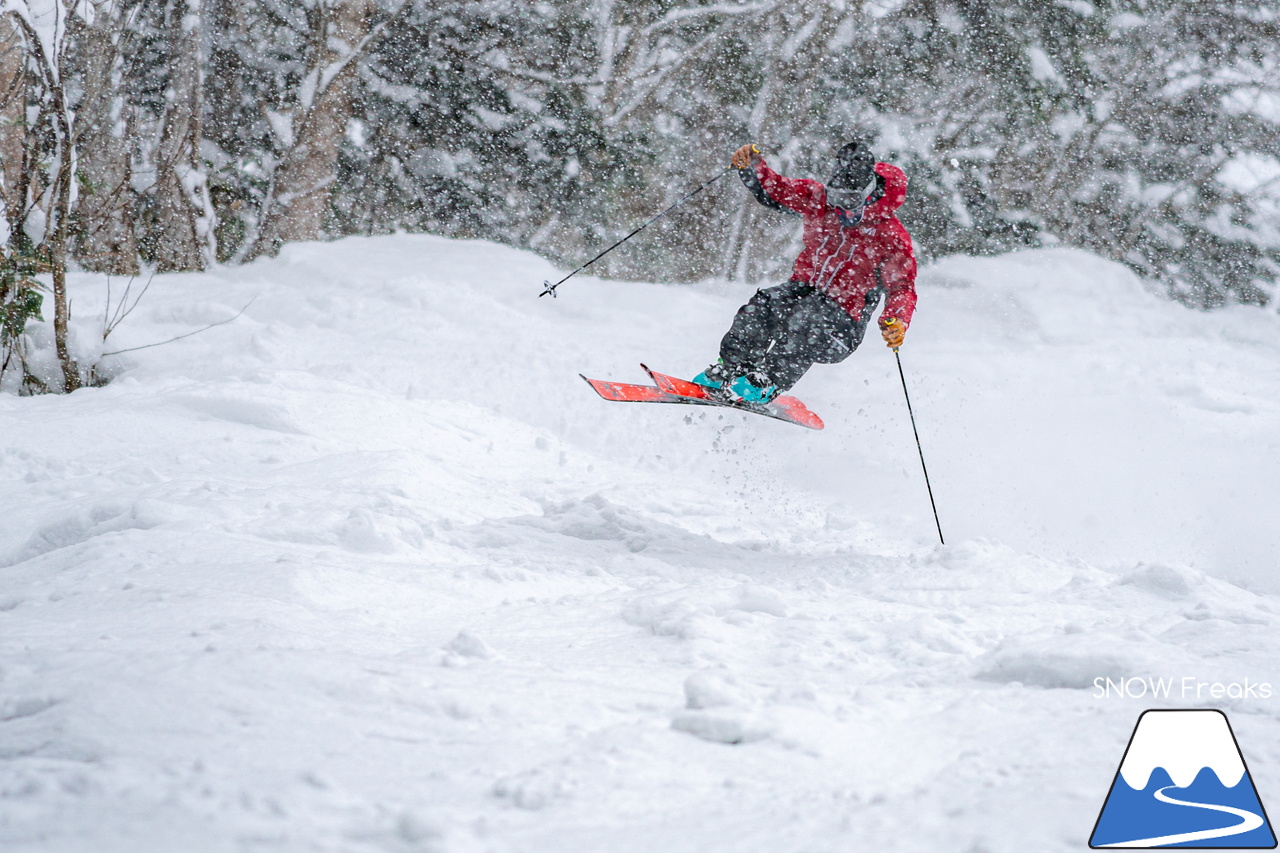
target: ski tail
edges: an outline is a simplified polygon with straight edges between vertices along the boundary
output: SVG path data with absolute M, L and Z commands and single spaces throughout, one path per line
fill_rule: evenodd
M 584 375 L 579 374 L 604 400 L 628 402 L 675 402 L 671 396 L 654 386 L 610 382 L 588 378 Z

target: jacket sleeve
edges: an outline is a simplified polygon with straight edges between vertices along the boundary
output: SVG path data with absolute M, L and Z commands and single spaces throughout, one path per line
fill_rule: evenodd
M 909 234 L 899 226 L 891 250 L 879 268 L 880 278 L 886 292 L 884 307 L 881 313 L 881 319 L 895 318 L 906 326 L 910 324 L 917 301 L 915 286 L 917 266 Z
M 826 191 L 824 186 L 817 181 L 783 177 L 771 169 L 762 159 L 756 166 L 755 173 L 767 195 L 781 205 L 797 213 L 804 214 L 819 215 L 824 211 L 826 204 Z
M 799 212 L 784 206 L 767 194 L 754 168 L 738 169 L 739 177 L 759 203 L 769 208 L 783 213 L 790 216 L 802 216 Z

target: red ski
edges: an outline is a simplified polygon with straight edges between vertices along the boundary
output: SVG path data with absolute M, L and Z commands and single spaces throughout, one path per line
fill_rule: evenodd
M 592 379 L 582 375 L 583 379 L 604 399 L 609 401 L 675 403 L 697 404 L 701 401 L 673 396 L 665 393 L 655 386 L 624 383 L 618 383 Z
M 655 386 L 609 382 L 582 377 L 602 398 L 613 401 L 669 403 L 726 407 L 762 415 L 816 430 L 822 430 L 825 424 L 796 397 L 782 396 L 767 404 L 755 404 L 742 401 L 731 401 L 713 396 L 707 388 L 685 380 L 652 371 L 641 365 L 655 382 Z

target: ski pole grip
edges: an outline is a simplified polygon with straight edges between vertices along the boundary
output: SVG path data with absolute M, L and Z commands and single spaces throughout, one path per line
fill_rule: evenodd
M 883 321 L 883 326 L 886 328 L 891 328 L 899 324 L 899 320 L 896 318 L 889 318 Z M 893 351 L 897 353 L 900 347 L 892 347 Z

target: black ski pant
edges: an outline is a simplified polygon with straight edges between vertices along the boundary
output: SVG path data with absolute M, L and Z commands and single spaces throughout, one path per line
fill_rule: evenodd
M 720 358 L 736 372 L 760 371 L 782 392 L 792 388 L 814 363 L 832 364 L 843 361 L 860 345 L 870 318 L 881 296 L 878 290 L 868 294 L 866 306 L 856 319 L 831 298 L 805 282 L 793 280 L 782 285 L 761 289 L 738 311 L 720 346 Z

